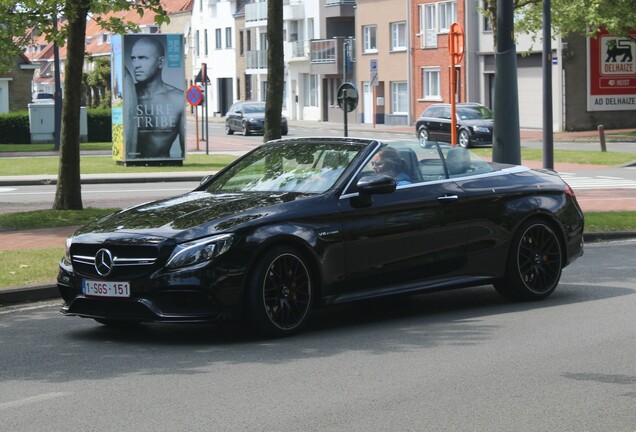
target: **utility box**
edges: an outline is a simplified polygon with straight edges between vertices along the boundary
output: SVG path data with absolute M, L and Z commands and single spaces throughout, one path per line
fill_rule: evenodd
M 54 136 L 55 126 L 54 122 L 55 114 L 55 104 L 32 103 L 28 105 L 31 143 L 54 143 Z M 80 107 L 80 142 L 87 142 L 87 114 L 86 107 Z

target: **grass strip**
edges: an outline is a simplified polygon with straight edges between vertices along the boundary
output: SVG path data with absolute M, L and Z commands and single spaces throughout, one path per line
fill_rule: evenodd
M 200 171 L 210 172 L 220 170 L 238 157 L 222 154 L 209 155 L 197 154 L 195 155 L 188 155 L 182 166 L 127 166 L 118 165 L 110 156 L 81 156 L 80 161 L 80 174 L 116 174 L 162 172 L 177 172 Z M 0 172 L 4 176 L 33 175 L 52 175 L 57 176 L 59 168 L 59 157 L 55 156 L 36 157 L 0 158 Z
M 67 226 L 83 225 L 112 212 L 119 210 L 118 208 L 103 209 L 99 208 L 87 208 L 82 210 L 39 210 L 23 212 L 7 213 L 0 213 L 0 229 L 13 230 L 26 230 Z
M 555 163 L 566 163 L 616 166 L 625 164 L 636 160 L 636 154 L 621 152 L 609 152 L 593 151 L 573 150 L 555 149 L 553 154 Z M 521 157 L 522 161 L 535 160 L 543 160 L 543 150 L 539 149 L 521 148 Z M 470 151 L 484 158 L 492 158 L 492 148 L 477 148 Z
M 621 211 L 623 212 L 589 212 L 585 213 L 585 232 L 609 232 L 632 231 L 636 231 L 636 212 Z
M 4 251 L 0 250 L 0 287 L 12 287 L 54 283 L 58 272 L 58 264 L 64 253 L 64 247 L 52 247 L 54 248 Z

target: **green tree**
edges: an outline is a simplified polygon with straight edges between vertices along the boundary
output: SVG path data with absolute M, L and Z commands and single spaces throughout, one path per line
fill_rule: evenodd
M 80 113 L 81 87 L 85 49 L 86 26 L 89 15 L 94 19 L 106 30 L 121 33 L 136 29 L 135 22 L 125 21 L 111 15 L 101 15 L 109 12 L 136 10 L 140 16 L 149 11 L 156 13 L 155 21 L 160 24 L 169 20 L 161 5 L 161 0 L 12 0 L 0 0 L 0 62 L 5 62 L 24 50 L 30 44 L 32 35 L 45 34 L 48 41 L 56 41 L 61 45 L 66 45 L 67 55 L 64 72 L 64 102 L 63 106 L 59 172 L 53 209 L 82 209 L 80 174 Z M 54 17 L 62 17 L 57 28 L 53 25 Z
M 604 27 L 612 34 L 627 36 L 636 28 L 636 8 L 633 0 L 551 0 L 551 17 L 553 34 L 564 36 L 571 34 L 577 34 L 594 36 L 598 31 L 599 27 Z M 515 11 L 515 31 L 539 35 L 543 27 L 543 2 L 539 0 L 512 0 Z M 497 0 L 485 0 L 482 12 L 489 20 L 493 29 L 496 44 L 496 7 Z
M 90 102 L 89 106 L 93 108 L 106 108 L 110 107 L 110 99 L 107 99 L 107 95 L 110 95 L 111 76 L 110 59 L 109 57 L 99 57 L 97 58 L 91 58 L 87 59 L 94 64 L 93 68 L 90 72 L 86 73 L 84 79 L 88 88 L 86 89 L 87 97 Z
M 267 38 L 268 42 L 267 53 L 267 62 L 268 66 L 265 117 L 264 141 L 281 138 L 282 131 L 281 126 L 282 105 L 285 73 L 284 64 L 283 41 L 283 4 L 282 0 L 268 0 L 267 11 Z

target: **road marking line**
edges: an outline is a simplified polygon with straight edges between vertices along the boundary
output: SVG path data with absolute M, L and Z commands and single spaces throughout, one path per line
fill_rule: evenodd
M 42 394 L 10 402 L 0 403 L 0 410 L 11 408 L 15 408 L 31 404 L 66 396 L 71 394 L 67 392 L 55 392 L 51 393 Z

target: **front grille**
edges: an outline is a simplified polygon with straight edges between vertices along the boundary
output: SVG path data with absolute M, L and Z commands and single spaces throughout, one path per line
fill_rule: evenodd
M 94 278 L 123 279 L 128 280 L 144 276 L 158 268 L 158 260 L 160 256 L 160 252 L 159 245 L 120 245 L 98 244 L 73 244 L 71 247 L 71 256 L 73 267 L 75 272 L 85 277 Z M 112 257 L 112 268 L 106 277 L 98 272 L 95 264 L 97 252 L 102 249 L 107 249 Z

